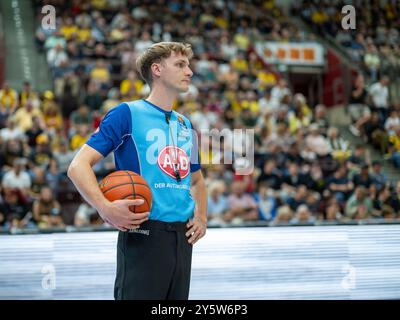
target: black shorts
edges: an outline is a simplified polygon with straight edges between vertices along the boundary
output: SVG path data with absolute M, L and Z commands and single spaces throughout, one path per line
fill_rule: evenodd
M 192 254 L 192 245 L 188 243 L 188 239 L 185 234 L 187 230 L 186 223 L 180 222 L 169 223 L 155 220 L 149 220 L 141 224 L 140 228 L 133 232 L 119 232 L 117 250 L 117 268 L 114 292 L 114 298 L 117 300 L 138 299 L 147 300 L 187 300 L 189 295 Z

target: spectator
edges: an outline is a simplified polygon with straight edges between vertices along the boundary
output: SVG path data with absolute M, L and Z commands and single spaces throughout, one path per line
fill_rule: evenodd
M 347 218 L 356 219 L 363 219 L 367 218 L 371 215 L 372 211 L 372 201 L 367 196 L 365 187 L 362 186 L 358 186 L 347 202 L 346 205 L 345 214 Z
M 383 173 L 382 172 L 382 166 L 380 161 L 378 160 L 376 160 L 372 162 L 372 170 L 371 177 L 374 185 L 376 185 L 377 189 L 380 190 L 385 186 L 388 181 L 388 180 L 385 174 Z
M 90 205 L 85 201 L 83 201 L 79 206 L 74 216 L 74 226 L 79 227 L 86 227 L 94 224 L 96 223 L 92 223 L 97 220 L 99 216 L 98 215 L 97 211 Z
M 370 74 L 371 79 L 374 83 L 377 79 L 377 75 L 381 64 L 381 61 L 376 46 L 372 44 L 368 44 L 367 47 L 366 53 L 364 57 L 364 63 L 368 70 Z
M 71 138 L 70 147 L 72 151 L 75 151 L 79 149 L 88 139 L 91 133 L 88 126 L 82 124 L 77 127 L 77 131 L 76 132 Z
M 299 207 L 304 204 L 308 195 L 308 190 L 306 186 L 304 185 L 299 185 L 295 192 L 293 196 L 289 197 L 290 198 L 286 201 L 289 206 L 293 211 L 297 211 L 298 207 Z
M 400 118 L 396 109 L 392 109 L 390 112 L 389 117 L 385 120 L 384 127 L 389 137 L 390 136 L 395 135 L 395 131 L 397 127 L 400 127 Z
M 6 141 L 4 149 L 2 151 L 5 169 L 11 168 L 12 167 L 15 160 L 16 159 L 25 157 L 27 154 L 26 148 L 22 140 L 15 139 L 11 139 L 11 140 Z
M 34 108 L 35 108 L 39 107 L 40 103 L 40 101 L 38 95 L 35 91 L 33 91 L 31 87 L 31 83 L 29 81 L 25 81 L 23 84 L 23 89 L 20 94 L 20 106 L 25 106 L 25 105 L 27 101 L 31 101 L 32 104 Z
M 69 150 L 67 141 L 66 140 L 62 140 L 60 146 L 60 150 L 54 152 L 54 158 L 57 162 L 57 166 L 61 174 L 66 175 L 67 169 L 75 154 L 73 151 Z
M 43 187 L 40 192 L 40 195 L 38 199 L 34 201 L 33 206 L 33 216 L 39 228 L 62 227 L 64 226 L 61 216 L 61 207 L 58 201 L 53 198 L 52 192 L 49 187 Z
M 313 217 L 308 207 L 304 204 L 303 204 L 299 206 L 296 211 L 295 217 L 290 220 L 290 223 L 293 224 L 313 224 L 315 221 L 315 217 Z
M 269 188 L 267 184 L 263 183 L 259 185 L 258 192 L 256 195 L 256 199 L 259 207 L 260 215 L 261 220 L 272 221 L 275 219 L 277 211 L 277 202 L 274 194 L 274 190 Z
M 0 213 L 3 217 L 3 223 L 6 228 L 22 228 L 32 226 L 32 223 L 28 223 L 30 222 L 31 215 L 29 211 L 29 206 L 25 200 L 25 197 L 16 189 L 4 188 L 4 201 L 0 208 Z
M 309 128 L 310 132 L 305 141 L 307 146 L 312 152 L 316 153 L 319 157 L 323 157 L 328 155 L 330 148 L 328 142 L 325 137 L 320 134 L 319 132 L 318 125 L 314 124 L 311 124 Z
M 318 104 L 315 108 L 315 109 L 312 121 L 313 124 L 317 124 L 319 129 L 319 132 L 322 134 L 326 134 L 327 128 L 328 130 L 329 125 L 326 112 L 327 112 L 325 105 L 321 104 Z
M 385 186 L 379 193 L 377 198 L 373 200 L 373 209 L 371 215 L 372 217 L 377 218 L 383 218 L 383 211 L 387 208 L 392 208 L 393 204 L 392 202 L 394 201 L 392 198 L 391 192 L 389 188 Z
M 19 158 L 14 160 L 12 169 L 5 173 L 2 180 L 2 187 L 5 189 L 14 189 L 18 190 L 23 196 L 27 196 L 29 193 L 31 185 L 31 179 L 25 168 L 27 161 L 25 158 Z
M 26 131 L 27 141 L 28 146 L 32 148 L 36 148 L 37 143 L 37 139 L 40 135 L 44 134 L 44 130 L 46 130 L 46 128 L 43 122 L 40 117 L 36 116 L 35 115 L 32 119 L 32 126 Z
M 36 117 L 37 117 L 39 122 L 41 123 L 44 128 L 44 126 L 43 115 L 39 108 L 34 108 L 31 102 L 28 100 L 25 105 L 19 108 L 12 117 L 18 127 L 24 132 L 25 132 L 32 128 L 35 116 Z
M 349 149 L 349 147 L 348 142 L 341 137 L 339 136 L 339 132 L 338 128 L 334 127 L 330 127 L 327 133 L 327 137 L 329 145 L 333 159 L 340 161 L 346 160 L 346 159 L 350 157 L 351 153 Z
M 282 187 L 287 192 L 295 192 L 296 189 L 301 185 L 307 185 L 309 182 L 307 177 L 299 171 L 298 165 L 295 163 L 289 163 L 287 173 L 284 175 Z
M 270 159 L 265 162 L 265 163 L 263 167 L 263 170 L 261 174 L 257 179 L 257 185 L 264 184 L 268 187 L 276 190 L 279 189 L 282 183 L 282 175 L 280 171 L 276 167 L 276 162 L 274 159 Z
M 78 110 L 72 112 L 70 118 L 70 123 L 69 136 L 71 137 L 78 131 L 78 127 L 82 126 L 86 126 L 88 129 L 93 127 L 93 116 L 90 112 L 88 107 L 86 105 L 82 104 L 78 109 Z
M 103 59 L 97 59 L 95 65 L 90 72 L 90 81 L 96 84 L 98 88 L 105 89 L 109 88 L 110 84 L 111 76 L 109 69 L 109 68 L 106 63 Z
M 328 201 L 324 212 L 324 216 L 326 221 L 333 221 L 337 222 L 341 221 L 343 215 L 340 204 L 339 203 L 336 198 L 337 197 L 331 197 Z
M 363 164 L 361 167 L 361 172 L 353 177 L 353 182 L 356 187 L 361 185 L 368 189 L 373 182 L 373 180 L 369 173 L 369 165 L 367 164 Z
M 99 110 L 103 102 L 102 101 L 99 90 L 94 82 L 89 82 L 88 86 L 87 87 L 87 92 L 83 101 L 83 105 L 89 106 L 88 107 L 90 111 Z
M 293 217 L 293 213 L 289 206 L 285 205 L 280 207 L 279 207 L 277 211 L 277 215 L 275 219 L 273 220 L 272 225 L 287 224 L 291 221 Z
M 386 76 L 382 76 L 379 82 L 374 83 L 369 90 L 369 94 L 372 100 L 373 106 L 375 110 L 377 110 L 380 117 L 380 122 L 383 124 L 388 115 L 389 101 L 389 90 L 388 92 L 389 78 Z
M 8 116 L 13 114 L 18 106 L 18 95 L 16 91 L 12 88 L 10 86 L 8 82 L 3 83 L 3 87 L 0 91 L 0 128 L 2 128 L 5 121 Z
M 254 220 L 258 220 L 258 210 L 257 205 L 254 199 L 249 195 L 244 193 L 245 187 L 243 181 L 234 181 L 232 184 L 232 193 L 228 197 L 228 205 L 229 211 L 224 215 L 224 219 L 226 222 L 239 223 L 243 221 Z
M 332 177 L 328 179 L 327 184 L 328 189 L 329 189 L 339 202 L 343 202 L 348 198 L 349 194 L 353 188 L 354 186 L 352 182 L 347 178 L 346 173 L 346 169 L 343 165 L 337 169 Z
M 11 139 L 22 139 L 26 138 L 24 133 L 20 128 L 15 125 L 15 121 L 12 119 L 8 119 L 6 122 L 6 127 L 1 129 L 0 130 L 0 136 L 3 142 L 5 142 Z
M 39 167 L 43 169 L 47 167 L 49 164 L 53 156 L 52 152 L 50 148 L 49 137 L 45 134 L 40 134 L 36 139 L 37 145 L 35 149 L 33 149 L 29 157 L 29 159 L 31 162 L 31 166 L 34 166 Z
M 52 70 L 55 75 L 59 69 L 64 67 L 68 61 L 68 56 L 62 44 L 58 43 L 59 44 L 56 44 L 54 48 L 50 49 L 47 54 L 47 61 L 49 66 Z
M 228 203 L 226 198 L 224 195 L 225 188 L 223 182 L 219 180 L 212 182 L 209 187 L 208 206 L 208 219 L 210 224 L 216 223 L 220 223 L 224 221 L 223 218 L 225 214 L 228 210 Z

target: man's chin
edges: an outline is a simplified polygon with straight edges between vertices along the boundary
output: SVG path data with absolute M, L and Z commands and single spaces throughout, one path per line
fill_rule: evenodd
M 185 93 L 189 91 L 189 85 L 184 85 L 186 86 L 179 87 L 179 93 Z

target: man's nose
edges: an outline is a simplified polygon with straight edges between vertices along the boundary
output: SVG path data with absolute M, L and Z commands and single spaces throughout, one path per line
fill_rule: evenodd
M 188 67 L 187 66 L 186 74 L 187 76 L 192 77 L 193 75 L 193 71 Z

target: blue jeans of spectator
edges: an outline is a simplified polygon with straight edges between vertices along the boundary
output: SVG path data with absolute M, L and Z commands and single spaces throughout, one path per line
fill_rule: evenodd
M 380 122 L 382 126 L 384 125 L 386 120 L 388 116 L 388 109 L 386 108 L 381 107 L 377 107 L 376 109 L 379 115 Z
M 400 168 L 400 152 L 398 151 L 397 151 L 393 153 L 392 158 L 393 163 L 395 167 Z
M 341 192 L 335 192 L 334 195 L 338 202 L 344 202 L 346 200 L 346 196 L 345 193 Z

